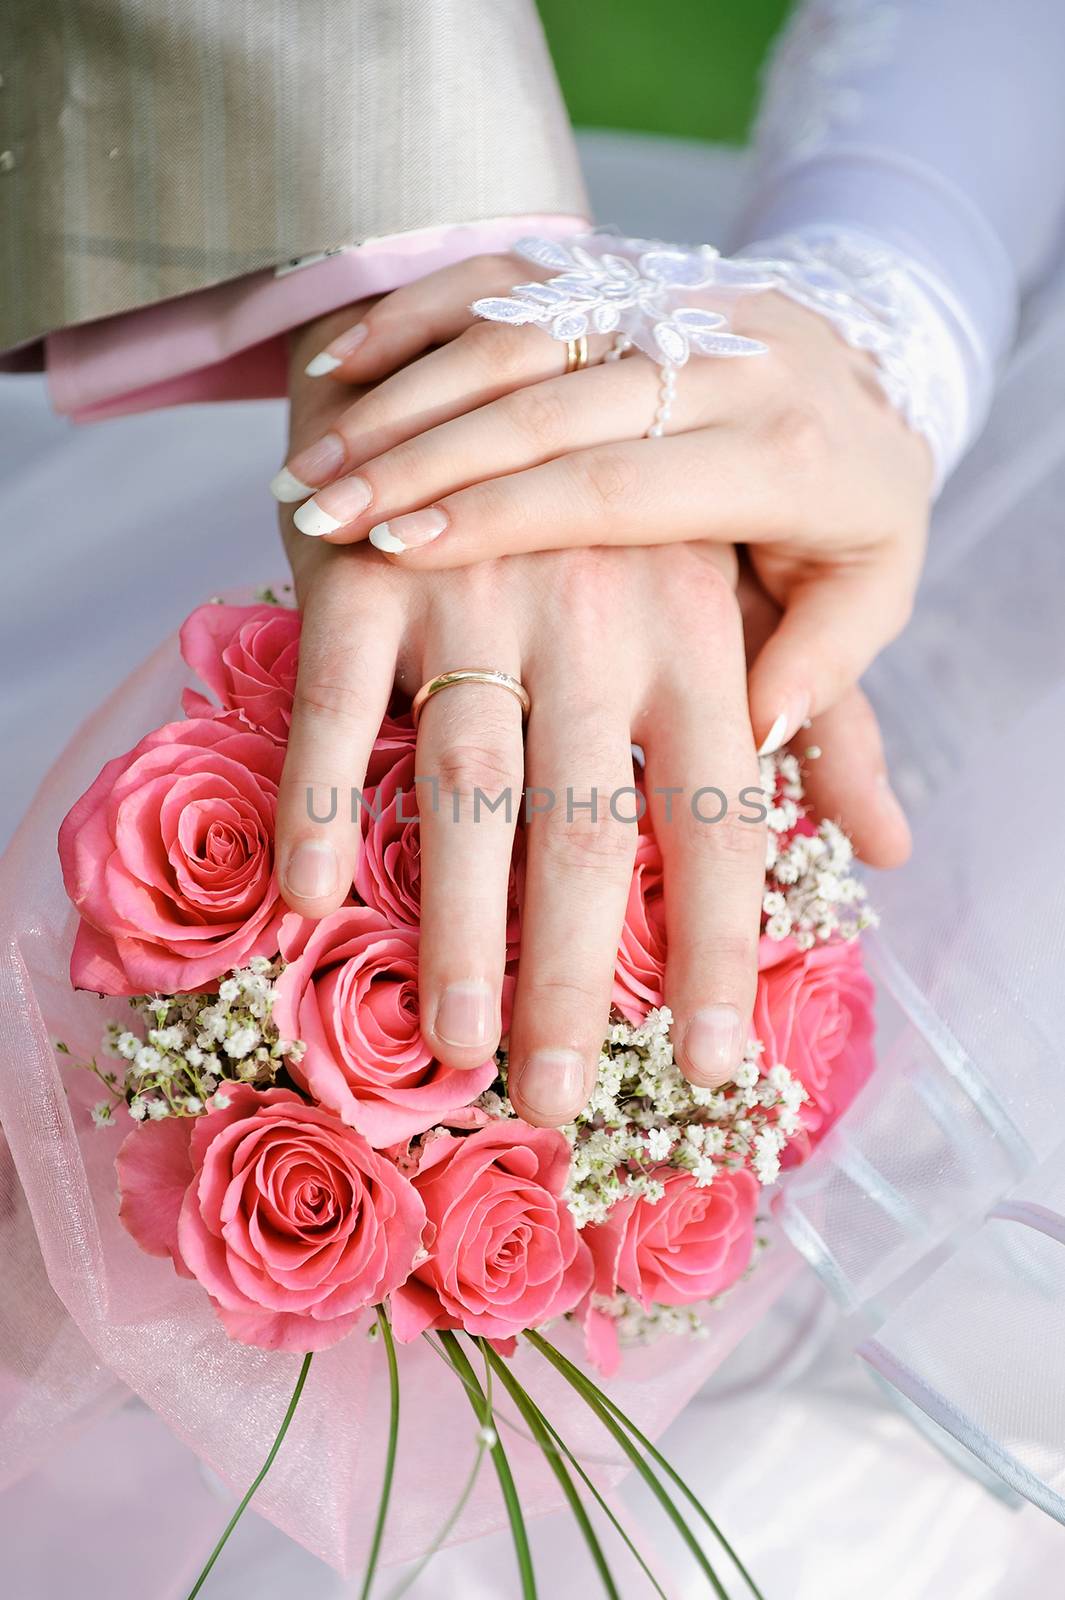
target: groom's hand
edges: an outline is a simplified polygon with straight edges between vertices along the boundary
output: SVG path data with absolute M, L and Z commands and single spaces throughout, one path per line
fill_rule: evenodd
M 568 1122 L 588 1098 L 606 1029 L 637 840 L 631 741 L 646 750 L 646 790 L 663 861 L 668 952 L 665 985 L 679 1063 L 692 1081 L 712 1087 L 729 1079 L 740 1058 L 753 1006 L 765 855 L 764 825 L 743 791 L 757 789 L 758 771 L 748 713 L 742 627 L 734 592 L 736 557 L 728 545 L 572 550 L 509 557 L 443 573 L 413 573 L 381 561 L 371 546 L 330 546 L 295 535 L 283 519 L 304 618 L 297 691 L 276 827 L 281 884 L 288 904 L 310 918 L 334 910 L 349 895 L 361 834 L 345 802 L 329 824 L 308 816 L 307 790 L 358 790 L 395 680 L 409 694 L 443 669 L 478 666 L 497 667 L 523 681 L 533 702 L 524 735 L 518 702 L 498 687 L 462 685 L 432 698 L 419 723 L 416 756 L 420 826 L 420 1013 L 426 1044 L 447 1065 L 473 1068 L 490 1056 L 506 1023 L 501 1004 L 513 989 L 509 1088 L 519 1113 L 541 1125 Z M 525 830 L 520 963 L 515 987 L 507 972 L 507 907 L 513 837 L 527 787 L 536 801 Z M 292 443 L 309 438 L 350 395 L 299 377 L 293 379 Z M 476 791 L 492 797 L 511 790 L 512 814 L 476 808 Z M 306 338 L 292 360 L 297 374 L 307 359 Z

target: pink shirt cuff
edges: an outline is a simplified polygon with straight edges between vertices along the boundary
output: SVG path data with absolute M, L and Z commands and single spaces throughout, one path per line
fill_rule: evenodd
M 45 358 L 50 395 L 56 411 L 81 422 L 183 403 L 279 397 L 287 390 L 285 333 L 305 322 L 368 296 L 382 294 L 449 264 L 483 253 L 507 251 L 517 239 L 532 233 L 560 238 L 588 227 L 585 219 L 570 216 L 529 216 L 423 230 L 373 240 L 293 268 L 269 270 L 134 311 L 60 330 L 47 336 Z

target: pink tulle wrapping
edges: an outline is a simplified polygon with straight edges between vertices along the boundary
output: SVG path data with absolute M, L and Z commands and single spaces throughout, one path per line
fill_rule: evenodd
M 75 1425 L 134 1391 L 223 1478 L 242 1490 L 258 1470 L 291 1393 L 300 1361 L 230 1342 L 202 1290 L 138 1248 L 119 1223 L 113 1160 L 124 1129 L 92 1129 L 87 1110 L 99 1093 L 90 1075 L 63 1068 L 51 1041 L 61 1037 L 82 1060 L 91 1055 L 117 1002 L 71 992 L 66 970 L 76 921 L 61 885 L 54 839 L 64 813 L 109 757 L 179 711 L 180 692 L 188 677 L 171 639 L 84 726 L 49 775 L 0 866 L 0 1042 L 0 1113 L 14 1166 L 7 1168 L 0 1145 L 0 1241 L 9 1289 L 0 1312 L 0 1483 L 28 1470 Z M 340 1571 L 356 1570 L 368 1542 L 381 1476 L 387 1399 L 382 1351 L 360 1332 L 317 1357 L 285 1446 L 255 1500 L 258 1510 Z M 418 1555 L 450 1512 L 474 1446 L 475 1424 L 465 1396 L 431 1350 L 419 1342 L 400 1351 L 403 1413 L 396 1487 L 386 1540 L 387 1559 Z M 773 1241 L 752 1275 L 709 1315 L 706 1340 L 674 1339 L 628 1353 L 610 1392 L 642 1428 L 660 1433 L 789 1281 L 799 1262 L 768 1230 Z M 588 1463 L 602 1463 L 606 1479 L 621 1475 L 614 1450 L 557 1377 L 528 1349 L 516 1356 L 516 1371 Z M 535 1447 L 507 1428 L 504 1406 L 501 1425 L 529 1514 L 558 1506 L 558 1488 Z M 484 1471 L 453 1538 L 469 1538 L 500 1526 L 505 1519 L 492 1473 Z M 575 1359 L 580 1352 L 577 1332 L 558 1326 L 553 1335 Z M 147 1600 L 146 1575 L 140 1574 L 137 1600 Z

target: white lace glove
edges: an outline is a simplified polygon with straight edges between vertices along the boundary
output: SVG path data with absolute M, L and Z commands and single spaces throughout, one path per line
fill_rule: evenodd
M 675 392 L 675 371 L 693 355 L 729 357 L 767 354 L 765 344 L 734 334 L 723 311 L 672 302 L 774 289 L 826 318 L 850 346 L 873 354 L 883 390 L 908 423 L 927 439 L 937 465 L 937 482 L 946 478 L 969 437 L 970 409 L 965 370 L 957 343 L 940 309 L 946 291 L 906 257 L 853 230 L 822 226 L 747 247 L 731 260 L 709 245 L 697 249 L 605 236 L 569 243 L 539 239 L 520 240 L 514 254 L 559 275 L 517 287 L 509 296 L 476 300 L 472 311 L 486 319 L 517 325 L 536 324 L 566 343 L 594 333 L 615 333 L 615 344 L 606 359 L 637 349 L 662 364 L 661 404 L 647 435 L 658 438 L 666 429 Z

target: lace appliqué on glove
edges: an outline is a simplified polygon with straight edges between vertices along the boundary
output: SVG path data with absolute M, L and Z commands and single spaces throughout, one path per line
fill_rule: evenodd
M 918 289 L 908 259 L 860 234 L 826 227 L 753 245 L 731 259 L 707 245 L 694 248 L 594 234 L 564 243 L 539 239 L 519 240 L 514 253 L 557 274 L 544 282 L 519 283 L 509 296 L 478 300 L 470 309 L 487 320 L 540 327 L 560 342 L 578 339 L 590 333 L 616 334 L 614 355 L 635 347 L 660 364 L 663 377 L 662 401 L 650 434 L 660 435 L 668 418 L 677 371 L 692 356 L 754 356 L 768 353 L 763 342 L 734 334 L 725 313 L 682 303 L 697 291 L 726 298 L 774 289 L 827 319 L 849 345 L 872 354 L 884 392 L 910 426 L 930 442 L 940 482 L 959 451 L 966 419 L 959 415 L 958 386 L 942 374 L 950 367 L 952 346 L 927 296 Z
M 725 357 L 765 355 L 765 344 L 731 333 L 725 314 L 675 302 L 689 292 L 720 290 L 758 290 L 770 287 L 753 262 L 728 260 L 710 245 L 688 248 L 642 240 L 589 235 L 564 243 L 532 237 L 517 241 L 513 254 L 558 274 L 546 281 L 517 284 L 509 296 L 477 300 L 471 308 L 480 318 L 517 325 L 538 325 L 560 341 L 576 340 L 590 333 L 616 334 L 660 364 L 682 367 L 692 354 Z

